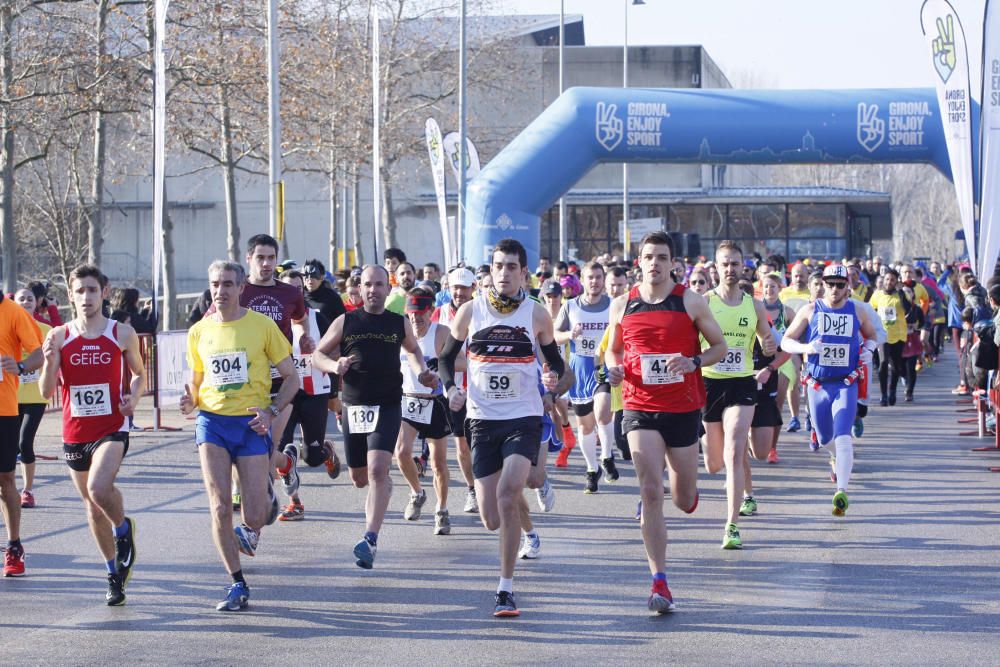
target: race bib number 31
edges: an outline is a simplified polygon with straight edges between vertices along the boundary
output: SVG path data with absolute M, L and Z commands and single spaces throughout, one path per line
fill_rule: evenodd
M 713 368 L 716 372 L 723 373 L 739 373 L 745 371 L 745 349 L 741 348 L 729 348 L 726 353 L 725 357 L 714 365 Z
M 111 415 L 112 411 L 109 383 L 102 384 L 82 385 L 74 385 L 70 387 L 71 416 L 75 418 Z
M 678 354 L 640 354 L 641 374 L 643 385 L 658 385 L 673 384 L 683 382 L 683 375 L 669 372 L 667 366 L 669 360 L 681 356 Z
M 422 399 L 414 397 L 404 396 L 402 400 L 402 417 L 412 422 L 426 425 L 431 423 L 433 408 L 433 401 L 430 399 Z
M 348 417 L 349 427 L 351 434 L 366 434 L 374 432 L 377 427 L 380 407 L 376 406 L 348 406 Z
M 246 353 L 242 351 L 212 355 L 208 359 L 205 369 L 205 373 L 208 384 L 215 387 L 234 384 L 244 384 L 248 382 L 248 373 Z
M 519 376 L 515 373 L 492 373 L 489 372 L 479 375 L 479 386 L 485 398 L 492 400 L 514 400 L 520 395 Z

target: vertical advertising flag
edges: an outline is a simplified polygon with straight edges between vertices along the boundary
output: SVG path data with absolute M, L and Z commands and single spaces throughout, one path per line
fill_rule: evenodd
M 1000 253 L 1000 184 L 1000 11 L 995 0 L 988 0 L 985 7 L 983 45 L 983 87 L 981 117 L 981 149 L 982 179 L 980 211 L 981 219 L 981 238 L 979 274 L 984 282 L 993 275 L 997 258 Z
M 379 257 L 379 237 L 381 229 L 382 207 L 381 176 L 380 170 L 381 160 L 380 129 L 381 131 L 380 90 L 380 42 L 378 5 L 373 2 L 371 6 L 372 44 L 372 107 L 373 118 L 372 139 L 372 167 L 374 235 L 375 262 Z
M 441 133 L 438 123 L 432 118 L 428 118 L 425 124 L 425 136 L 430 160 L 439 216 L 439 222 L 444 252 L 444 263 L 446 267 L 457 262 L 457 258 L 452 251 L 453 244 L 448 221 L 446 201 L 445 158 Z
M 165 79 L 164 34 L 169 0 L 157 0 L 154 7 L 154 35 L 153 64 L 154 76 L 153 137 L 154 162 L 153 171 L 153 258 L 152 263 L 153 311 L 159 313 L 159 295 L 163 240 L 162 235 L 164 206 L 165 164 L 165 96 L 166 90 Z
M 939 107 L 951 166 L 952 178 L 956 191 L 960 215 L 966 241 L 970 265 L 976 266 L 976 246 L 973 172 L 972 115 L 967 47 L 963 28 L 956 11 L 947 0 L 925 0 L 921 9 L 920 20 L 927 47 L 925 54 L 933 68 Z
M 456 132 L 452 132 L 444 137 L 443 143 L 445 154 L 446 154 L 457 184 L 460 178 L 459 162 L 460 158 L 459 143 L 460 135 Z M 481 169 L 478 153 L 472 141 L 467 136 L 466 141 L 466 181 L 470 181 L 478 175 Z

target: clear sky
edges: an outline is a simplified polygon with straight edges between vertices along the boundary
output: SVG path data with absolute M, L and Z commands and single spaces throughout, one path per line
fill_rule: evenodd
M 934 86 L 932 70 L 920 26 L 921 0 L 649 0 L 643 6 L 632 6 L 632 0 L 564 0 L 566 14 L 583 14 L 587 44 L 594 45 L 622 45 L 626 5 L 629 9 L 629 45 L 701 44 L 737 87 L 778 88 L 881 88 Z M 969 48 L 973 95 L 978 98 L 984 0 L 951 0 L 962 22 Z M 499 0 L 503 13 L 558 14 L 560 0 Z

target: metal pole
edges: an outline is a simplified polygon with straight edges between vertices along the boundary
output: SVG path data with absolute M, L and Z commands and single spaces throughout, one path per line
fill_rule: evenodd
M 623 163 L 623 218 L 626 231 L 623 252 L 624 259 L 628 260 L 630 253 L 629 243 L 630 237 L 627 231 L 629 216 L 629 169 L 627 163 Z M 628 88 L 628 9 L 630 0 L 625 0 L 625 21 L 623 55 L 623 87 Z
M 465 258 L 464 245 L 465 211 L 466 193 L 467 157 L 466 91 L 466 0 L 461 0 L 459 24 L 460 42 L 459 57 L 459 180 L 457 220 L 457 237 L 458 255 L 461 260 Z
M 348 191 L 348 171 L 346 165 L 341 162 L 341 178 L 342 182 L 341 191 L 341 230 L 340 243 L 341 255 L 339 268 L 344 269 L 350 269 L 352 264 L 349 260 L 348 247 L 348 220 L 347 211 L 348 205 L 347 201 Z
M 558 260 L 564 261 L 568 260 L 568 241 L 565 196 L 559 198 L 559 219 L 558 223 L 559 235 L 559 243 Z M 565 19 L 564 8 L 565 0 L 560 0 L 559 45 L 559 65 L 558 69 L 559 81 L 560 96 L 564 90 L 564 52 L 565 30 Z
M 277 8 L 278 0 L 268 0 L 267 23 L 268 94 L 269 110 L 269 234 L 276 237 L 278 224 L 279 204 L 279 183 L 282 177 L 281 170 L 281 143 L 279 65 L 279 45 Z
M 373 124 L 372 147 L 372 165 L 374 236 L 375 263 L 379 262 L 379 236 L 381 228 L 382 209 L 380 171 L 381 158 L 380 131 L 381 114 L 380 109 L 380 46 L 379 11 L 376 3 L 372 2 L 371 8 L 372 34 L 372 71 L 373 93 Z

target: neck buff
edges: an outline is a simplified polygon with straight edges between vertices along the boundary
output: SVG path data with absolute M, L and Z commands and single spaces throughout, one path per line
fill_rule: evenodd
M 523 289 L 519 289 L 518 293 L 514 296 L 510 297 L 500 294 L 492 285 L 487 292 L 487 298 L 489 303 L 495 310 L 501 314 L 508 314 L 516 310 L 525 299 L 525 294 Z

